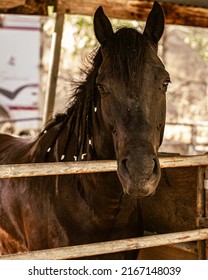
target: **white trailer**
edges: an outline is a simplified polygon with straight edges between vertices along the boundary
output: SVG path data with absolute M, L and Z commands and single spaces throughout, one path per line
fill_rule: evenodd
M 41 123 L 40 100 L 40 60 L 41 38 L 41 30 L 40 17 L 36 16 L 36 17 L 13 15 L 1 15 L 0 18 L 0 125 L 1 131 L 7 126 L 13 127 L 15 131 L 21 132 L 19 131 L 30 129 L 38 129 Z

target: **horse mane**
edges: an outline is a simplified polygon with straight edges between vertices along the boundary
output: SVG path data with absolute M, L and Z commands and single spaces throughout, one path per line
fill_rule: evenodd
M 68 129 L 68 132 L 65 131 L 64 139 L 62 139 L 62 149 L 58 151 L 59 155 L 58 161 L 66 160 L 65 156 L 67 152 L 67 147 L 73 134 L 76 139 L 74 155 L 74 159 L 67 159 L 70 160 L 81 160 L 84 153 L 89 149 L 91 159 L 95 159 L 96 155 L 92 145 L 89 145 L 92 135 L 92 115 L 96 106 L 96 85 L 95 83 L 99 68 L 102 62 L 102 52 L 100 47 L 90 56 L 91 68 L 88 70 L 83 70 L 85 74 L 85 80 L 77 83 L 72 99 L 71 105 L 67 108 L 65 113 L 58 114 L 47 123 L 45 127 L 39 135 L 35 147 L 33 155 L 36 158 L 35 161 L 48 161 L 52 158 L 48 156 L 51 150 L 55 148 L 57 140 L 67 125 Z M 121 79 L 125 82 L 128 83 L 134 79 L 134 73 L 137 73 L 136 79 L 142 78 L 140 74 L 138 77 L 138 70 L 142 72 L 144 57 L 144 52 L 146 45 L 146 41 L 143 35 L 134 29 L 125 27 L 118 30 L 114 35 L 110 43 L 104 46 L 111 61 L 111 68 L 109 70 L 115 78 Z M 45 155 L 43 159 L 43 151 L 38 152 L 38 147 L 42 147 L 47 146 Z M 50 131 L 52 136 L 46 137 Z M 43 145 L 39 145 L 41 141 Z
M 148 43 L 144 35 L 134 28 L 124 27 L 118 30 L 114 35 L 112 39 L 109 44 L 106 44 L 107 51 L 110 62 L 112 74 L 116 79 L 120 80 L 122 79 L 127 86 L 130 82 L 134 82 L 134 79 L 141 79 L 144 62 L 145 51 Z M 136 78 L 133 74 L 137 73 Z M 138 74 L 139 71 L 139 76 Z
M 51 161 L 51 157 L 49 157 L 49 153 L 55 148 L 57 140 L 64 130 L 64 138 L 62 135 L 62 149 L 58 152 L 62 154 L 58 157 L 58 161 L 62 161 L 66 160 L 65 156 L 67 151 L 67 145 L 70 141 L 73 134 L 76 138 L 75 149 L 74 154 L 75 160 L 79 160 L 83 154 L 86 147 L 87 141 L 90 141 L 92 130 L 91 132 L 92 122 L 91 117 L 95 105 L 96 107 L 96 94 L 95 81 L 97 74 L 99 68 L 102 61 L 101 49 L 98 49 L 95 55 L 93 52 L 89 60 L 91 66 L 88 70 L 84 69 L 81 70 L 85 73 L 85 80 L 78 82 L 74 82 L 75 85 L 74 92 L 70 98 L 70 103 L 68 107 L 64 113 L 60 113 L 56 114 L 53 118 L 48 121 L 38 136 L 30 152 L 30 158 L 35 162 L 40 162 Z M 46 148 L 46 152 L 45 150 L 45 154 L 42 149 L 44 145 Z M 65 130 L 67 126 L 68 130 Z M 91 148 L 91 154 L 93 151 Z

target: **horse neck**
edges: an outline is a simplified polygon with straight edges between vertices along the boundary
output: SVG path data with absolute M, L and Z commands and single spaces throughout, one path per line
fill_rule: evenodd
M 95 158 L 97 160 L 112 160 L 116 159 L 115 151 L 114 146 L 112 133 L 110 132 L 105 123 L 103 120 L 100 106 L 98 103 L 96 109 L 93 113 L 92 120 L 92 146 L 94 150 L 96 155 Z
M 65 115 L 61 115 L 58 123 L 55 121 L 41 134 L 33 149 L 37 152 L 34 161 L 38 162 L 49 161 L 57 161 L 92 160 L 115 159 L 115 153 L 113 143 L 112 135 L 108 130 L 102 118 L 101 109 L 98 103 L 96 111 L 93 105 L 88 111 L 88 107 L 79 100 Z M 135 209 L 135 201 L 129 199 L 123 195 L 122 187 L 115 172 L 113 173 L 102 173 L 75 175 L 68 178 L 73 178 L 72 182 L 77 183 L 77 193 L 91 211 L 100 225 L 106 228 L 112 228 L 115 224 L 117 219 L 120 215 L 124 215 L 124 221 L 127 221 L 131 212 Z M 90 134 L 88 129 L 89 125 L 88 120 L 91 120 L 90 129 Z
M 81 180 L 81 193 L 82 197 L 89 206 L 93 211 L 94 215 L 98 218 L 98 221 L 102 221 L 102 225 L 108 227 L 113 226 L 115 222 L 116 217 L 124 206 L 123 193 L 122 187 L 116 173 L 104 173 L 88 174 L 84 174 L 80 176 Z M 91 126 L 90 135 L 84 136 L 90 141 L 85 141 L 87 144 L 86 152 L 87 154 L 84 160 L 110 160 L 115 159 L 115 152 L 113 142 L 112 133 L 108 129 L 103 120 L 100 105 L 100 103 L 90 109 L 91 115 L 87 118 L 91 120 Z
M 125 224 L 129 222 L 129 217 L 136 208 L 136 200 L 126 196 L 124 194 L 116 173 L 106 173 L 86 174 L 80 175 L 81 184 L 80 193 L 82 198 L 88 206 L 94 217 L 97 224 L 107 229 L 116 227 L 116 224 L 119 219 L 123 219 L 119 221 Z

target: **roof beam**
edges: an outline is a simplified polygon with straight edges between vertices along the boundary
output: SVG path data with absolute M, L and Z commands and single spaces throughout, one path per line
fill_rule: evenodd
M 54 4 L 55 8 L 58 13 L 80 14 L 83 15 L 93 15 L 98 6 L 102 5 L 106 13 L 109 17 L 145 21 L 150 10 L 152 6 L 152 2 L 140 0 L 114 0 L 110 1 L 102 0 L 55 0 L 19 0 L 7 1 L 1 0 L 0 5 L 0 13 L 34 14 L 47 15 L 47 5 Z M 203 8 L 191 6 L 187 6 L 169 3 L 161 2 L 161 4 L 165 12 L 166 20 L 166 24 L 176 24 L 183 25 L 204 27 L 208 28 L 208 8 Z

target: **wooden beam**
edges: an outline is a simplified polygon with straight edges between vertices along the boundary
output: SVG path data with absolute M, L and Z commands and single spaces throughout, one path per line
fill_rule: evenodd
M 115 0 L 111 1 L 101 0 L 81 0 L 73 1 L 63 0 L 59 0 L 57 6 L 57 12 L 65 12 L 71 14 L 93 15 L 98 6 L 102 5 L 106 13 L 110 17 L 125 19 L 129 19 L 133 20 L 146 21 L 148 15 L 152 7 L 152 3 L 148 1 L 144 1 L 132 0 L 128 1 L 122 0 Z M 166 24 L 174 24 L 194 26 L 208 27 L 208 9 L 195 7 L 177 5 L 173 4 L 165 3 L 161 3 L 165 13 L 166 19 Z
M 8 1 L 0 0 L 0 13 L 17 14 L 36 15 L 48 15 L 47 6 L 48 8 L 48 3 L 52 1 L 52 2 L 56 2 L 56 0 L 12 0 Z
M 165 12 L 166 20 L 166 24 L 184 25 L 188 26 L 203 27 L 208 28 L 208 8 L 188 7 L 170 4 L 162 4 L 163 7 Z
M 22 253 L 0 256 L 0 260 L 45 260 L 49 259 L 51 260 L 72 259 L 86 257 L 103 254 L 112 253 L 123 251 L 127 251 L 131 250 L 148 248 L 152 247 L 161 246 L 180 243 L 193 241 L 198 240 L 203 240 L 208 239 L 208 229 L 196 229 L 198 230 L 193 230 L 181 232 L 162 234 L 120 240 L 95 243 L 84 245 L 66 247 L 51 249 Z
M 7 9 L 12 8 L 23 5 L 25 4 L 25 0 L 9 0 L 11 1 L 5 0 L 1 0 L 0 3 L 0 9 Z
M 1 165 L 0 170 L 0 178 L 17 178 L 21 177 L 42 176 L 71 174 L 91 173 L 102 172 L 113 172 L 117 170 L 117 162 L 113 160 L 105 160 L 101 161 L 90 161 L 68 162 L 63 162 L 41 163 L 13 164 L 7 165 Z M 172 168 L 181 167 L 200 166 L 204 166 L 208 165 L 208 154 L 198 156 L 170 156 L 160 157 L 159 160 L 161 168 Z
M 152 6 L 152 2 L 141 0 L 114 0 L 110 1 L 102 0 L 78 0 L 74 1 L 70 0 L 23 0 L 3 1 L 1 0 L 0 9 L 0 13 L 32 14 L 47 15 L 47 5 L 53 5 L 58 13 L 66 13 L 73 14 L 88 15 L 92 16 L 97 8 L 102 5 L 107 15 L 110 17 L 133 20 L 146 21 L 148 15 Z M 166 24 L 173 24 L 193 26 L 208 27 L 208 9 L 204 8 L 189 6 L 179 5 L 170 3 L 166 3 L 162 2 L 161 4 L 165 12 L 166 20 Z

